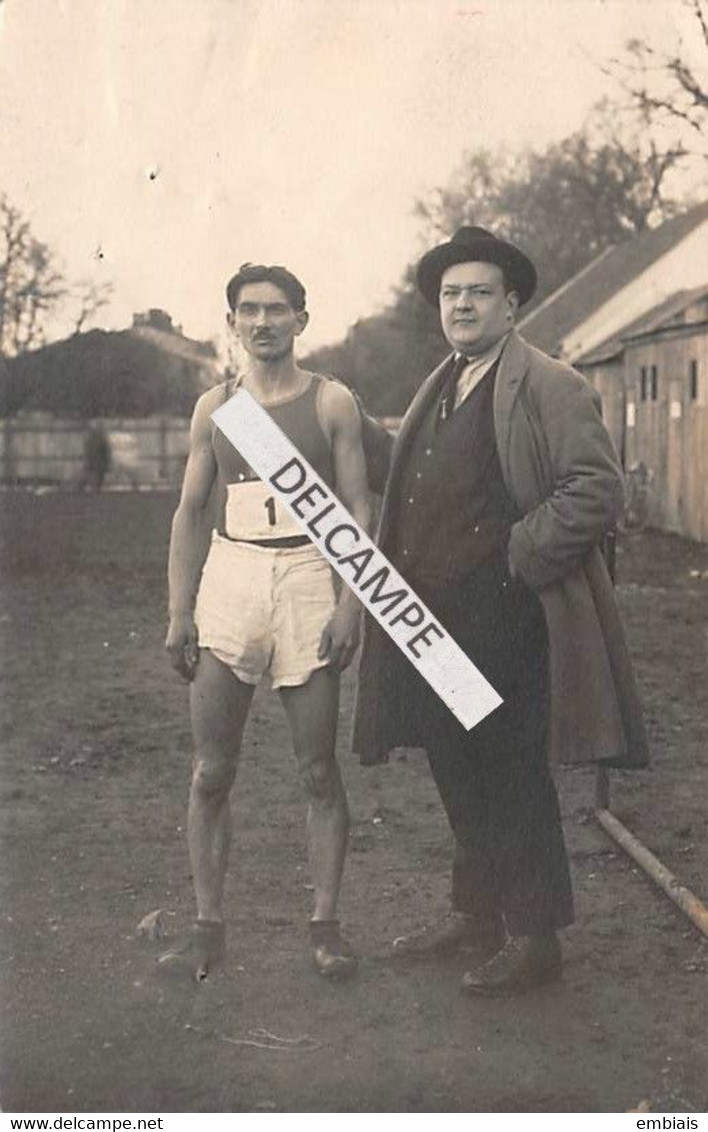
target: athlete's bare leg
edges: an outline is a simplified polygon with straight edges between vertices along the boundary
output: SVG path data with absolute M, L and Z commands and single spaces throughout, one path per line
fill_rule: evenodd
M 231 836 L 231 817 L 229 795 L 236 773 L 244 726 L 255 688 L 241 681 L 207 650 L 202 650 L 193 683 L 190 688 L 190 710 L 196 752 L 194 762 L 188 813 L 188 844 L 195 888 L 198 916 L 201 921 L 221 922 L 223 918 L 222 900 Z
M 280 688 L 281 695 L 290 726 L 293 744 L 308 799 L 307 833 L 309 853 L 315 891 L 314 921 L 331 921 L 335 918 L 349 830 L 349 812 L 340 774 L 335 758 L 335 747 L 340 677 L 329 669 L 323 668 L 314 672 L 303 686 Z

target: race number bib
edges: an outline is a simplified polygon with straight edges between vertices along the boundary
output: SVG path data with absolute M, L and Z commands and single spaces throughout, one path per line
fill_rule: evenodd
M 228 492 L 225 513 L 225 531 L 230 538 L 248 540 L 259 540 L 276 539 L 302 535 L 301 526 L 289 512 L 271 486 L 258 480 L 228 485 Z

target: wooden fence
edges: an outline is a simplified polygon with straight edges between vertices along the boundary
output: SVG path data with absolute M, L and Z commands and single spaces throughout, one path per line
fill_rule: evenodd
M 181 480 L 189 446 L 189 421 L 179 418 L 109 419 L 86 421 L 53 418 L 46 414 L 29 414 L 0 420 L 0 482 L 7 485 L 39 484 L 78 485 L 84 480 L 86 471 L 85 446 L 90 425 L 100 427 L 106 435 L 110 449 L 110 467 L 105 481 L 107 486 L 118 485 L 141 486 L 178 485 Z

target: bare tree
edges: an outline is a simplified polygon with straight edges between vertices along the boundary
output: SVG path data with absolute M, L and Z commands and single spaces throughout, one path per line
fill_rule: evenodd
M 33 236 L 30 225 L 4 195 L 0 197 L 0 356 L 11 356 L 40 345 L 43 340 L 43 328 L 46 317 L 66 295 L 65 279 L 56 268 L 49 248 Z
M 97 312 L 109 304 L 113 291 L 113 286 L 110 282 L 97 283 L 91 280 L 82 280 L 73 288 L 72 299 L 77 302 L 78 308 L 73 318 L 73 334 L 77 335 L 81 333 L 88 322 L 93 319 Z
M 705 0 L 684 0 L 684 7 L 690 16 L 700 47 L 694 60 L 680 39 L 671 50 L 655 47 L 645 39 L 635 38 L 625 43 L 625 55 L 610 60 L 603 70 L 617 81 L 628 100 L 627 107 L 636 113 L 645 126 L 674 127 L 687 144 L 686 152 L 708 159 L 706 139 L 708 132 L 708 8 Z

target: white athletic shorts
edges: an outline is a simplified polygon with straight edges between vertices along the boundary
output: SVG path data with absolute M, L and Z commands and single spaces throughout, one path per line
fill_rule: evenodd
M 303 685 L 315 670 L 326 665 L 327 661 L 317 656 L 322 632 L 336 605 L 332 569 L 313 544 L 292 548 L 272 548 L 231 541 L 215 531 L 200 582 L 195 613 L 200 647 L 207 648 L 245 683 L 257 684 L 266 673 L 270 676 L 273 688 Z

